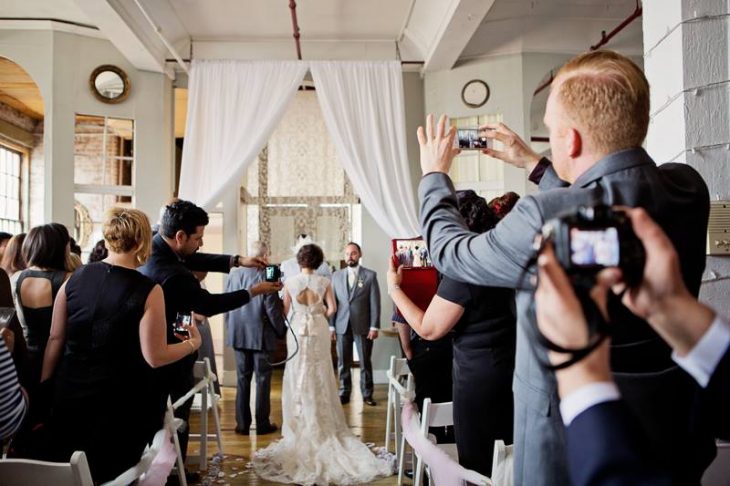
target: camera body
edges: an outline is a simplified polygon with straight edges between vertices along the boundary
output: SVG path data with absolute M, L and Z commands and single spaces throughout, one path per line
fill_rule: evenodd
M 630 287 L 638 285 L 642 279 L 645 262 L 645 253 L 642 243 L 635 235 L 630 220 L 622 211 L 618 211 L 604 205 L 579 206 L 576 211 L 548 221 L 542 228 L 543 241 L 552 241 L 558 261 L 576 286 L 593 287 L 598 272 L 607 267 L 617 267 L 622 270 L 624 282 Z
M 491 145 L 490 139 L 485 137 L 480 134 L 480 128 L 464 128 L 456 130 L 456 136 L 454 140 L 454 147 L 463 150 L 482 150 L 490 147 Z
M 281 271 L 279 265 L 267 265 L 265 268 L 265 281 L 270 282 L 278 282 L 281 278 Z

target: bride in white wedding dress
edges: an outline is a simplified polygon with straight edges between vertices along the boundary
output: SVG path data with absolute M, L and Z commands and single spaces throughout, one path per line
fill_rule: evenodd
M 282 401 L 283 422 L 282 439 L 255 453 L 252 460 L 255 472 L 264 479 L 280 482 L 313 485 L 339 484 L 344 485 L 364 483 L 392 473 L 389 463 L 375 456 L 348 428 L 337 391 L 337 385 L 330 354 L 331 343 L 328 319 L 337 310 L 330 280 L 314 273 L 323 260 L 322 250 L 317 245 L 306 245 L 298 251 L 297 259 L 302 270 L 300 274 L 286 280 L 284 298 L 285 314 L 293 305 L 294 314 L 290 323 L 299 345 L 299 352 L 286 365 L 283 378 Z M 287 346 L 290 351 L 297 348 L 293 336 L 288 333 Z

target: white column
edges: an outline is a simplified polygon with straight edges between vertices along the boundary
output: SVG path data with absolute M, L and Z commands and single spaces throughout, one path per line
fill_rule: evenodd
M 728 168 L 730 136 L 730 103 L 728 31 L 730 9 L 727 0 L 644 0 L 643 28 L 644 34 L 645 71 L 652 90 L 651 109 L 652 117 L 647 140 L 647 150 L 658 163 L 673 161 L 686 163 L 698 170 L 707 183 L 712 199 L 730 200 L 730 172 Z M 701 297 L 722 313 L 730 315 L 730 285 L 722 280 L 730 277 L 730 259 L 719 257 L 708 257 Z
M 223 252 L 229 254 L 241 254 L 239 237 L 240 233 L 239 228 L 239 219 L 240 196 L 238 186 L 235 190 L 231 190 L 223 199 Z M 225 346 L 223 353 L 223 371 L 221 379 L 221 384 L 225 386 L 236 386 L 236 363 L 232 348 Z M 226 332 L 225 325 L 222 332 Z

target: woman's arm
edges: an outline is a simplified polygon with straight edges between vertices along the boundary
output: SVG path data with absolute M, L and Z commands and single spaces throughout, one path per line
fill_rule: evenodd
M 291 306 L 291 296 L 285 284 L 283 291 L 284 293 L 283 297 L 283 301 L 284 317 L 288 317 Z
M 337 309 L 336 301 L 335 299 L 331 283 L 329 283 L 326 290 L 325 295 L 325 302 L 327 307 L 326 316 L 328 318 L 336 314 Z
M 435 295 L 426 311 L 422 311 L 399 287 L 402 280 L 401 266 L 396 270 L 393 260 L 389 259 L 389 269 L 387 277 L 388 283 L 388 292 L 405 319 L 418 335 L 427 340 L 436 340 L 446 335 L 458 322 L 464 312 L 464 307 Z
M 141 350 L 145 360 L 151 367 L 155 368 L 172 363 L 196 351 L 201 346 L 201 337 L 196 325 L 192 322 L 190 326 L 185 326 L 189 333 L 189 339 L 175 344 L 168 344 L 167 340 L 164 295 L 160 286 L 155 284 L 146 301 L 145 311 L 141 320 L 139 329 Z
M 41 382 L 51 378 L 61 357 L 65 343 L 67 319 L 67 301 L 65 291 L 66 283 L 64 283 L 58 291 L 53 307 L 52 320 L 49 338 L 46 347 L 42 369 Z

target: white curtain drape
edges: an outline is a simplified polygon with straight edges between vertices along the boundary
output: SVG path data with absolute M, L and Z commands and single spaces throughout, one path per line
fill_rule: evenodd
M 300 61 L 266 61 L 260 62 L 204 60 L 193 61 L 189 80 L 189 94 L 186 135 L 183 151 L 179 196 L 184 199 L 190 200 L 207 209 L 211 209 L 220 201 L 223 194 L 239 185 L 245 170 L 263 148 L 308 70 L 308 65 Z
M 395 61 L 355 62 L 317 61 L 310 64 L 312 73 L 326 124 L 337 151 L 338 156 L 363 204 L 383 230 L 392 238 L 404 238 L 418 236 L 417 219 L 406 148 L 405 117 L 401 64 Z

